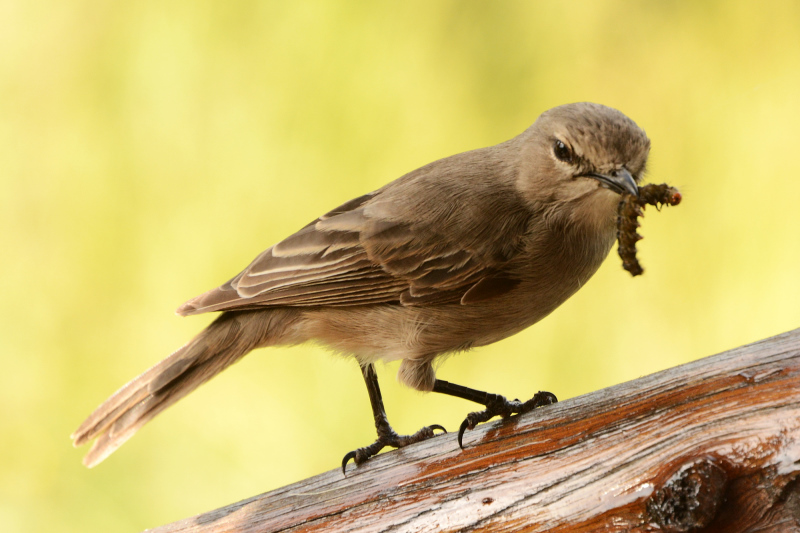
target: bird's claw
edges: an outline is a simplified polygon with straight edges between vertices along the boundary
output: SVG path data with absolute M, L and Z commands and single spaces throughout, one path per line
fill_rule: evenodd
M 368 446 L 351 451 L 346 454 L 342 461 L 342 473 L 346 474 L 346 467 L 349 461 L 353 460 L 356 465 L 360 465 L 379 452 L 386 446 L 390 446 L 395 448 L 399 448 L 434 437 L 436 435 L 434 430 L 439 430 L 447 434 L 446 430 L 442 425 L 436 424 L 424 427 L 417 432 L 411 435 L 398 435 L 389 427 L 379 429 L 379 435 L 377 440 Z
M 467 429 L 472 430 L 480 423 L 485 422 L 496 416 L 507 418 L 515 414 L 520 414 L 528 412 L 538 407 L 552 404 L 558 401 L 555 395 L 549 392 L 543 391 L 539 391 L 529 400 L 525 402 L 521 402 L 517 399 L 509 402 L 505 397 L 498 395 L 491 394 L 484 410 L 469 413 L 459 428 L 458 437 L 459 448 L 463 449 L 463 435 Z
M 342 461 L 342 471 L 344 475 L 346 467 L 346 466 L 348 462 L 352 459 L 356 459 L 357 455 L 360 450 L 356 450 L 348 452 L 344 457 Z

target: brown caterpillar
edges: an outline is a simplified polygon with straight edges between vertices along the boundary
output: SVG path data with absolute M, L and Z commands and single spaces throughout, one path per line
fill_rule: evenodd
M 655 206 L 659 210 L 664 205 L 678 205 L 682 198 L 681 194 L 677 189 L 666 184 L 648 184 L 639 188 L 639 197 L 624 193 L 618 207 L 617 228 L 618 252 L 623 262 L 623 268 L 628 271 L 634 276 L 641 275 L 644 271 L 636 257 L 636 242 L 643 237 L 637 233 L 637 229 L 640 225 L 638 219 L 643 215 L 643 208 L 648 204 Z

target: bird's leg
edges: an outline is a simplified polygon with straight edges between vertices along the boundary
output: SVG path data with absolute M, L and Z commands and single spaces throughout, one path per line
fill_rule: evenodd
M 509 401 L 503 396 L 480 391 L 442 380 L 437 379 L 434 383 L 433 392 L 441 393 L 454 396 L 484 405 L 486 410 L 469 413 L 459 428 L 458 439 L 459 446 L 463 448 L 462 440 L 465 429 L 473 429 L 477 424 L 487 421 L 495 416 L 507 418 L 514 414 L 521 414 L 542 406 L 558 402 L 556 396 L 550 392 L 540 391 L 535 394 L 533 398 L 525 402 L 521 402 L 517 399 Z
M 358 466 L 387 446 L 398 448 L 434 437 L 434 430 L 438 429 L 446 433 L 445 428 L 439 425 L 426 426 L 412 435 L 398 435 L 389 424 L 385 410 L 375 370 L 373 364 L 367 364 L 361 368 L 368 392 L 375 422 L 378 438 L 375 442 L 365 447 L 347 453 L 343 459 L 342 464 L 343 474 L 349 460 L 353 459 Z

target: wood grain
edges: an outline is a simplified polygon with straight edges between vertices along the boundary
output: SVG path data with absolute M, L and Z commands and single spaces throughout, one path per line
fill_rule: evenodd
M 453 433 L 379 456 L 358 468 L 349 467 L 346 478 L 338 469 L 226 507 L 149 531 L 156 533 L 191 532 L 399 531 L 472 531 L 545 532 L 633 531 L 774 532 L 800 531 L 800 334 L 798 330 L 566 401 L 509 420 L 487 423 L 465 435 L 465 449 L 460 451 Z

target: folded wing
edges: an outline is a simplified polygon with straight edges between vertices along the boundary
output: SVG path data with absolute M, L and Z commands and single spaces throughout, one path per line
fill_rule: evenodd
M 370 213 L 365 207 L 377 193 L 371 193 L 343 204 L 262 253 L 243 271 L 229 282 L 189 301 L 177 310 L 180 315 L 190 315 L 213 311 L 253 309 L 270 306 L 346 306 L 388 303 L 411 305 L 454 303 L 470 303 L 508 292 L 517 282 L 504 276 L 496 254 L 460 248 L 454 239 L 445 239 L 432 228 L 421 228 Z

